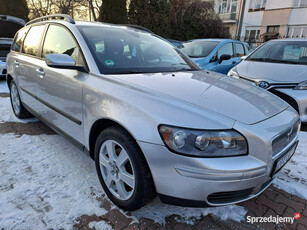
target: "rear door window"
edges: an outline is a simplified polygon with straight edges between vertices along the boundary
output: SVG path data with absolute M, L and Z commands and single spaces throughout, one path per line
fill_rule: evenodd
M 245 53 L 243 45 L 239 43 L 234 43 L 235 45 L 235 51 L 236 51 L 235 53 L 235 57 L 241 57 L 245 55 Z
M 12 51 L 20 52 L 21 47 L 27 32 L 30 29 L 28 28 L 23 28 L 25 29 L 20 30 L 15 37 L 14 41 L 11 48 Z
M 23 49 L 23 53 L 33 56 L 37 56 L 38 54 L 40 40 L 44 30 L 45 25 L 38 25 L 40 26 L 35 26 L 31 27 L 31 28 L 27 34 L 27 35 L 24 41 Z

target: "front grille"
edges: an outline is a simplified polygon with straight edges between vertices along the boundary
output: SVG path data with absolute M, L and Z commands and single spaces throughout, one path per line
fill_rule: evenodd
M 292 106 L 299 114 L 299 109 L 297 101 L 288 95 L 278 91 L 274 89 L 270 89 L 269 91 L 282 99 Z
M 210 203 L 215 204 L 220 204 L 231 203 L 235 202 L 248 198 L 252 193 L 254 188 L 250 188 L 248 189 L 236 191 L 223 192 L 219 192 L 210 194 L 207 198 Z
M 287 129 L 275 138 L 273 139 L 272 143 L 273 157 L 284 149 L 289 143 L 293 141 L 293 140 L 297 135 L 298 131 L 299 133 L 299 129 L 300 121 L 296 122 L 294 126 L 292 126 Z

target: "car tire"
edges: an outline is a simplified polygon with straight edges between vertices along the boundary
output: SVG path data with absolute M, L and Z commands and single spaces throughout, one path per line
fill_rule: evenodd
M 27 111 L 22 102 L 20 98 L 20 97 L 17 86 L 14 81 L 13 79 L 10 83 L 10 98 L 12 109 L 16 117 L 20 118 L 20 119 L 32 117 L 33 115 Z
M 133 137 L 125 130 L 117 125 L 106 129 L 100 133 L 97 139 L 95 147 L 95 163 L 99 179 L 105 192 L 111 201 L 119 207 L 125 210 L 130 211 L 138 209 L 153 200 L 156 195 L 155 189 L 151 174 L 143 154 Z

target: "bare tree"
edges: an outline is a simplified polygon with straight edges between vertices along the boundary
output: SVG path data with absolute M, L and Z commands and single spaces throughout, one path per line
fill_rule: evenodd
M 81 18 L 85 18 L 88 14 L 89 0 L 28 0 L 28 4 L 30 12 L 30 19 L 34 18 L 52 14 L 60 13 L 63 14 L 67 14 L 73 17 Z

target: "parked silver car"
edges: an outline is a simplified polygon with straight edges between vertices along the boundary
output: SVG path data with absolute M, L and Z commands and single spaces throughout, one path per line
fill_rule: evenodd
M 283 99 L 299 112 L 302 122 L 307 124 L 307 39 L 285 39 L 281 40 L 273 40 L 266 43 L 254 52 L 238 65 L 231 70 L 228 75 L 233 77 L 242 79 L 252 83 L 271 92 Z
M 43 121 L 56 131 L 66 136 L 95 159 L 98 176 L 107 195 L 116 205 L 127 210 L 134 210 L 146 204 L 158 194 L 162 201 L 171 204 L 190 206 L 223 205 L 244 201 L 257 195 L 269 186 L 276 174 L 287 162 L 295 152 L 300 126 L 299 116 L 293 108 L 277 97 L 255 86 L 215 73 L 198 69 L 188 58 L 166 41 L 150 33 L 127 27 L 101 23 L 77 22 L 65 15 L 56 15 L 33 20 L 17 33 L 8 60 L 8 69 L 7 82 L 9 86 L 13 111 L 20 118 L 33 114 Z

